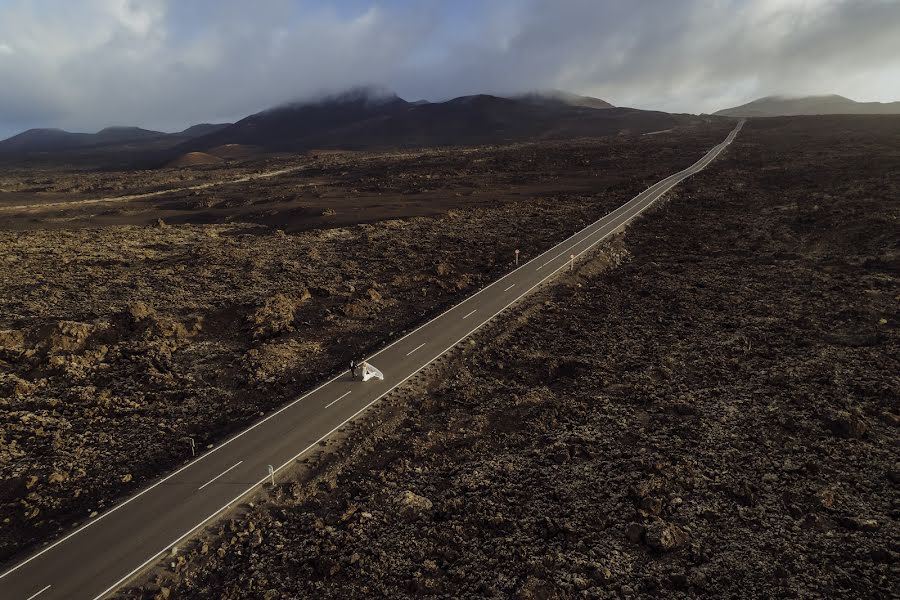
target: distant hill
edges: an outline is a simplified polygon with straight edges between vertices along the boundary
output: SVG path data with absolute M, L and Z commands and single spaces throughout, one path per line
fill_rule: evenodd
M 0 142 L 0 153 L 6 152 L 11 153 L 44 152 L 76 148 L 84 145 L 87 134 L 72 133 L 61 129 L 30 129 Z
M 69 132 L 61 129 L 30 129 L 0 142 L 0 158 L 28 159 L 48 156 L 67 160 L 82 157 L 94 157 L 106 154 L 126 153 L 132 155 L 138 153 L 164 150 L 198 136 L 208 135 L 230 124 L 200 124 L 176 133 L 166 133 L 134 127 L 107 127 L 93 134 Z
M 163 137 L 167 135 L 163 132 L 148 130 L 137 127 L 128 127 L 116 126 L 103 129 L 92 135 L 87 134 L 85 139 L 89 145 L 97 145 L 136 142 Z
M 325 97 L 313 101 L 286 105 L 254 114 L 212 134 L 196 138 L 175 148 L 182 153 L 202 151 L 229 144 L 256 146 L 268 151 L 300 151 L 310 149 L 358 149 L 503 143 L 535 139 L 599 136 L 625 132 L 640 133 L 670 128 L 697 119 L 689 116 L 615 107 L 603 100 L 561 92 L 538 92 L 511 98 L 488 95 L 463 96 L 444 102 L 408 102 L 387 91 L 358 88 L 343 94 Z
M 900 114 L 900 102 L 883 103 L 877 102 L 858 102 L 839 95 L 797 97 L 777 96 L 763 97 L 743 105 L 718 111 L 714 115 L 730 117 L 762 117 L 829 114 Z

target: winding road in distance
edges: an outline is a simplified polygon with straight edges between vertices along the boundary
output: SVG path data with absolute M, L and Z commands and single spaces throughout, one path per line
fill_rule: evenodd
M 297 399 L 49 545 L 0 574 L 0 600 L 95 600 L 106 597 L 167 551 L 241 501 L 269 479 L 268 465 L 273 465 L 275 474 L 480 328 L 585 253 L 633 219 L 680 182 L 708 166 L 734 139 L 745 122 L 741 120 L 724 140 L 693 165 L 658 182 L 628 202 L 369 357 L 368 361 L 383 371 L 385 380 L 353 381 L 347 371 Z

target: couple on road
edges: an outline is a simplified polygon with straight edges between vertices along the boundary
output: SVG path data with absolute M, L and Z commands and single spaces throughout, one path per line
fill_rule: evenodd
M 357 364 L 355 360 L 351 359 L 350 362 L 350 370 L 351 376 L 354 380 L 360 377 L 364 382 L 374 377 L 383 380 L 383 376 L 381 372 L 364 361 L 361 363 Z

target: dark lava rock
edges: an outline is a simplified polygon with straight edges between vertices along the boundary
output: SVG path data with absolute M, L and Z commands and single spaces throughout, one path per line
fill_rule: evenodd
M 662 520 L 657 520 L 647 526 L 645 534 L 645 541 L 648 546 L 656 550 L 664 552 L 669 552 L 677 549 L 685 545 L 689 540 L 689 535 L 684 531 L 675 525 L 666 522 Z

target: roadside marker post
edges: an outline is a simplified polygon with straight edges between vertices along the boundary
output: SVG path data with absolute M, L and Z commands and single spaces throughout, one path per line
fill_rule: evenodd
M 515 251 L 515 265 L 518 266 L 519 264 L 519 257 L 520 251 L 521 250 L 517 249 Z
M 575 256 L 576 255 L 572 254 L 570 256 L 570 271 L 572 271 L 574 270 L 574 266 Z
M 192 457 L 196 456 L 195 447 L 195 442 L 194 438 L 190 437 L 187 438 L 189 442 L 191 447 Z
M 275 483 L 274 476 L 274 468 L 272 465 L 268 465 L 268 472 L 271 479 L 271 483 L 274 488 Z

